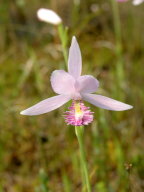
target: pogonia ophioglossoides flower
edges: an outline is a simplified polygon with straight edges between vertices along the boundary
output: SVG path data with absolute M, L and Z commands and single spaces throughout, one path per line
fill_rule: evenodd
M 89 108 L 84 106 L 82 100 L 86 101 L 96 106 L 104 109 L 116 111 L 120 111 L 127 110 L 132 108 L 132 106 L 98 94 L 93 94 L 99 88 L 99 83 L 97 79 L 90 75 L 85 75 L 81 76 L 82 66 L 82 61 L 81 54 L 79 46 L 75 37 L 73 36 L 71 46 L 69 50 L 68 67 L 68 72 L 61 70 L 56 70 L 52 72 L 51 79 L 52 90 L 59 95 L 44 100 L 29 108 L 21 112 L 22 115 L 38 115 L 46 113 L 56 109 L 63 105 L 72 99 L 73 100 L 72 105 L 69 109 L 71 110 L 65 113 L 66 123 L 74 125 L 86 125 L 92 121 L 93 117 L 92 113 Z

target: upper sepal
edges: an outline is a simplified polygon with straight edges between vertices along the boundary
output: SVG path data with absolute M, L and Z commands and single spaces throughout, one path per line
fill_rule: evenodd
M 68 66 L 68 72 L 76 79 L 81 75 L 82 67 L 82 61 L 81 52 L 77 41 L 75 36 L 73 36 L 71 44 L 69 51 Z

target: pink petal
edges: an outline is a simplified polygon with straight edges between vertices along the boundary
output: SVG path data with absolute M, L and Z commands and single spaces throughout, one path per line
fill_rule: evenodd
M 85 76 L 81 76 L 77 79 L 76 83 L 76 87 L 79 92 L 86 93 L 92 93 L 96 91 L 99 85 L 99 83 L 97 79 L 96 80 L 93 76 L 87 75 L 83 75 Z
M 70 97 L 66 95 L 57 95 L 59 96 L 55 96 L 44 100 L 29 108 L 25 110 L 20 112 L 20 114 L 25 115 L 30 115 L 30 116 L 43 114 L 49 112 L 58 108 L 70 100 Z
M 132 106 L 118 101 L 107 97 L 101 95 L 89 94 L 82 94 L 82 98 L 86 101 L 87 101 L 92 104 L 99 107 L 104 109 L 116 111 L 120 111 L 127 110 L 133 108 Z
M 69 51 L 68 66 L 68 72 L 76 79 L 81 75 L 82 65 L 82 61 L 81 54 L 79 46 L 75 37 L 73 37 L 72 40 L 71 46 Z
M 71 75 L 63 70 L 57 70 L 53 71 L 53 72 L 51 76 L 51 84 L 54 91 L 59 94 L 72 94 L 70 93 L 74 92 L 75 88 L 74 89 L 75 80 Z

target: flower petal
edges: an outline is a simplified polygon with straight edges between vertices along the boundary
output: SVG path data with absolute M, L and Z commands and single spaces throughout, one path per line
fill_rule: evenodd
M 69 51 L 68 66 L 68 72 L 76 79 L 81 75 L 82 65 L 82 61 L 81 54 L 79 46 L 75 37 L 73 37 L 72 40 L 71 46 Z
M 43 114 L 49 112 L 58 108 L 70 100 L 70 97 L 66 95 L 57 95 L 59 96 L 55 96 L 44 100 L 29 108 L 25 110 L 20 112 L 20 114 L 25 115 L 30 115 L 30 116 Z
M 59 94 L 72 94 L 70 93 L 74 92 L 75 88 L 74 89 L 75 80 L 71 75 L 63 70 L 57 70 L 53 71 L 53 72 L 51 76 L 51 84 L 54 91 Z
M 85 76 L 81 76 L 77 79 L 76 83 L 76 87 L 79 92 L 86 93 L 92 93 L 96 91 L 99 85 L 99 81 L 92 76 L 90 75 L 83 75 Z
M 127 110 L 133 108 L 132 106 L 118 101 L 107 97 L 101 95 L 89 94 L 82 94 L 82 98 L 86 101 L 87 101 L 92 104 L 99 107 L 104 109 L 116 111 L 120 111 Z

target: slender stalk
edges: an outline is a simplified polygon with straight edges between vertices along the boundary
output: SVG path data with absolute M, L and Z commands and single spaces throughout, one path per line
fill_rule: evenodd
M 65 62 L 66 66 L 67 64 L 68 59 L 67 48 L 68 37 L 67 32 L 67 28 L 62 25 L 64 24 L 59 24 L 58 28 L 59 36 L 61 41 L 63 54 Z
M 84 149 L 83 136 L 84 130 L 84 126 L 75 126 L 75 132 L 78 140 L 80 152 L 80 159 L 83 172 L 85 180 L 85 184 L 87 189 L 87 192 L 91 192 L 90 182 L 89 179 L 87 165 L 85 155 Z

